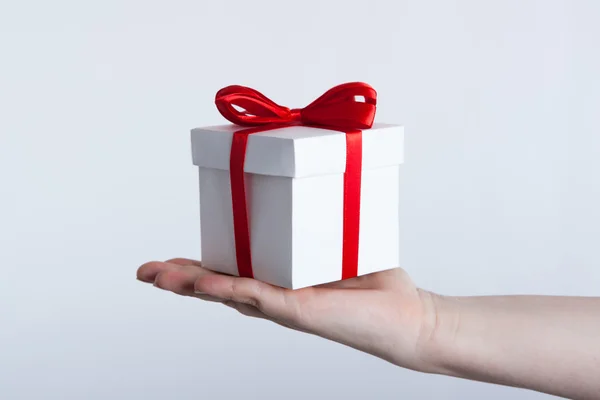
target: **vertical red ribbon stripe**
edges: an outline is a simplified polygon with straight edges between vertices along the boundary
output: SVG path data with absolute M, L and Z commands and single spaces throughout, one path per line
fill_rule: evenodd
M 359 237 L 360 227 L 360 211 L 361 189 L 362 165 L 362 130 L 346 131 L 346 170 L 344 175 L 343 200 L 343 244 L 342 267 L 342 279 L 346 279 L 356 277 L 358 272 Z
M 250 232 L 248 213 L 245 174 L 244 169 L 248 138 L 251 134 L 270 130 L 282 127 L 278 125 L 269 125 L 254 128 L 244 129 L 233 133 L 232 143 L 230 153 L 230 177 L 234 235 L 237 265 L 239 276 L 253 278 L 253 273 L 251 257 Z

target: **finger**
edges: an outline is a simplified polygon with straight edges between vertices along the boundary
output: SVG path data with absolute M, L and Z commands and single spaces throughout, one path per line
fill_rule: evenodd
M 200 278 L 195 282 L 195 287 L 196 293 L 204 294 L 227 300 L 232 300 L 236 302 L 251 305 L 269 317 L 273 318 L 293 321 L 299 319 L 299 306 L 292 295 L 290 290 L 276 287 L 260 281 L 248 278 L 233 277 L 214 274 L 216 275 L 207 275 Z
M 231 308 L 236 310 L 242 314 L 246 316 L 257 318 L 270 320 L 270 318 L 256 308 L 250 305 L 242 303 L 238 303 L 231 300 L 226 300 L 223 304 Z
M 169 270 L 183 266 L 187 266 L 191 265 L 199 267 L 201 265 L 199 261 L 182 258 L 177 258 L 162 262 L 156 261 L 145 263 L 139 268 L 137 272 L 137 278 L 142 281 L 150 283 L 154 282 L 156 277 L 159 273 L 164 271 Z
M 189 297 L 194 297 L 204 301 L 219 303 L 223 303 L 223 301 L 222 300 L 211 296 L 205 295 L 193 294 L 195 295 Z
M 188 265 L 186 266 L 177 266 L 177 268 L 172 268 L 164 270 L 158 273 L 155 278 L 154 283 L 155 286 L 165 290 L 171 291 L 177 294 L 189 296 L 195 296 L 194 289 L 194 283 L 199 278 L 206 275 L 215 274 L 214 272 L 196 266 Z
M 184 258 L 176 258 L 165 261 L 168 263 L 176 264 L 178 265 L 185 266 L 192 265 L 198 267 L 202 267 L 202 266 L 201 262 L 196 260 Z M 219 272 L 221 274 L 228 275 L 230 275 L 222 272 Z
M 186 266 L 188 265 L 201 266 L 201 265 L 200 261 L 184 258 L 174 258 L 166 261 L 166 263 L 176 264 L 179 265 Z
M 173 264 L 163 262 L 153 261 L 144 264 L 138 268 L 137 273 L 137 279 L 141 281 L 149 283 L 153 283 L 157 275 L 162 272 L 175 269 L 180 268 L 180 266 Z

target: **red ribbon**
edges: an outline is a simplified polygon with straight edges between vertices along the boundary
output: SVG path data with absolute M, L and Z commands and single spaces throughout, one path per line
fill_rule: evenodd
M 215 103 L 221 114 L 232 123 L 242 126 L 253 127 L 236 131 L 233 137 L 230 158 L 230 175 L 232 198 L 234 234 L 238 272 L 241 277 L 253 277 L 244 173 L 244 167 L 248 136 L 256 133 L 293 125 L 305 125 L 344 132 L 346 136 L 346 169 L 344 177 L 342 279 L 357 277 L 362 159 L 362 129 L 370 129 L 374 120 L 376 108 L 376 91 L 366 83 L 356 82 L 339 85 L 329 90 L 303 109 L 291 109 L 277 104 L 256 90 L 236 85 L 225 87 L 217 92 Z

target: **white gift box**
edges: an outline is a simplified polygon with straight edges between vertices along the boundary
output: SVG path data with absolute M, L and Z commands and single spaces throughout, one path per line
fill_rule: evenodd
M 346 166 L 346 133 L 331 130 L 301 126 L 290 126 L 250 135 L 244 165 L 252 263 L 254 278 L 278 286 L 295 289 L 340 280 L 342 275 L 343 211 L 344 173 Z M 362 133 L 362 165 L 358 267 L 358 276 L 399 266 L 399 168 L 403 161 L 404 130 L 401 125 L 376 124 Z M 232 275 L 238 275 L 235 249 L 229 165 L 233 133 L 244 128 L 234 125 L 195 128 L 191 131 L 193 163 L 199 168 L 202 265 L 209 269 Z

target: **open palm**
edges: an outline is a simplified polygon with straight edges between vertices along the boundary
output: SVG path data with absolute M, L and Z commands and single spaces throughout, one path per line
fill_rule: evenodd
M 313 334 L 336 341 L 411 369 L 424 370 L 426 364 L 421 344 L 428 340 L 431 313 L 427 312 L 427 293 L 417 289 L 403 269 L 394 269 L 337 282 L 296 290 L 285 289 L 252 279 L 229 276 L 207 270 L 197 261 L 179 258 L 161 262 L 149 262 L 139 268 L 137 274 L 139 280 L 153 284 L 157 287 L 181 295 L 193 297 L 208 301 L 220 302 L 248 316 L 267 319 L 289 328 Z M 390 354 L 400 355 L 398 359 L 390 359 Z

